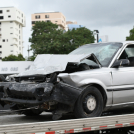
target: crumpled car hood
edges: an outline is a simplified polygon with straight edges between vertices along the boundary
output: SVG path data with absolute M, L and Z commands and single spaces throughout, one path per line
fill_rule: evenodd
M 65 70 L 68 63 L 73 63 L 77 64 L 83 60 L 91 56 L 91 54 L 87 54 L 73 55 L 63 55 L 47 54 L 40 54 L 42 55 L 38 55 L 33 63 L 30 67 L 29 70 L 23 72 L 17 75 L 20 76 L 37 75 L 43 75 L 50 74 L 55 72 L 59 72 L 60 70 L 60 72 Z

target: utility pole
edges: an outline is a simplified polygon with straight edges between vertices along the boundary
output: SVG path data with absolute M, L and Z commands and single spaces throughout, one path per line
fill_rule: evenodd
M 29 44 L 28 46 L 28 51 L 27 49 L 28 53 L 28 60 L 29 58 L 29 50 L 30 52 L 29 48 Z
M 97 34 L 97 44 L 99 41 L 99 31 L 98 30 L 94 30 L 95 34 Z

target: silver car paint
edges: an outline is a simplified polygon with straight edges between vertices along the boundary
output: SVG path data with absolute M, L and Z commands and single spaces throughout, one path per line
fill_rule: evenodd
M 128 41 L 130 42 L 122 42 L 123 44 L 122 48 L 118 50 L 118 51 L 111 62 L 107 68 L 105 67 L 104 69 L 104 67 L 96 69 L 90 69 L 90 70 L 73 73 L 67 74 L 68 73 L 60 74 L 57 76 L 62 79 L 65 82 L 72 85 L 77 87 L 81 87 L 85 85 L 96 84 L 102 86 L 105 91 L 107 96 L 107 100 L 106 107 L 113 106 L 122 105 L 126 105 L 124 104 L 130 105 L 134 103 L 134 67 L 129 67 L 115 68 L 111 68 L 111 67 L 115 60 L 119 58 L 121 54 L 126 47 L 127 45 L 132 44 L 134 45 L 134 42 L 132 41 Z M 112 90 L 114 89 L 117 89 L 117 91 Z M 124 89 L 128 89 L 129 90 L 124 90 Z M 109 91 L 107 90 L 108 88 L 109 90 Z
M 112 82 L 111 69 L 109 68 L 99 68 L 97 69 L 96 69 L 78 72 L 69 74 L 65 73 L 63 74 L 59 74 L 58 77 L 64 81 L 64 82 L 72 85 L 78 87 L 80 87 L 91 84 L 97 84 L 101 86 L 102 86 L 105 91 L 107 95 L 107 105 L 113 104 L 112 103 L 112 92 L 107 92 L 107 88 L 112 86 Z

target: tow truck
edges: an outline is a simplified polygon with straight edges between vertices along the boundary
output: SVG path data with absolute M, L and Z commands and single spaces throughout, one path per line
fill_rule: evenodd
M 1 134 L 61 134 L 78 133 L 83 134 L 85 131 L 85 134 L 87 133 L 92 134 L 98 134 L 102 133 L 109 134 L 133 134 L 134 132 L 134 114 L 115 115 L 98 117 L 88 118 L 76 119 L 74 118 L 70 115 L 65 115 L 65 116 L 62 120 L 52 121 L 51 118 L 52 115 L 45 114 L 37 117 L 36 116 L 36 121 L 34 117 L 29 118 L 29 120 L 25 118 L 25 116 L 16 115 L 4 116 L 0 116 L 0 120 L 3 121 L 7 120 L 6 124 L 2 125 L 4 123 L 0 122 L 0 133 Z M 44 121 L 42 122 L 37 122 L 42 119 Z M 11 121 L 13 120 L 16 119 L 16 121 L 15 122 Z M 71 116 L 71 120 L 70 117 L 70 116 Z

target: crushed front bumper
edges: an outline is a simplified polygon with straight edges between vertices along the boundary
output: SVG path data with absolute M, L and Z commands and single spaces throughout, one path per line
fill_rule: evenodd
M 80 89 L 69 85 L 64 83 L 60 82 L 54 85 L 55 84 L 49 83 L 41 83 L 37 84 L 27 83 L 20 83 L 14 82 L 16 83 L 8 82 L 1 82 L 0 85 L 0 94 L 1 94 L 0 98 L 1 102 L 12 102 L 18 104 L 38 105 L 45 102 L 49 102 L 54 101 L 58 102 L 72 106 L 74 105 L 77 99 L 81 92 L 81 90 Z

